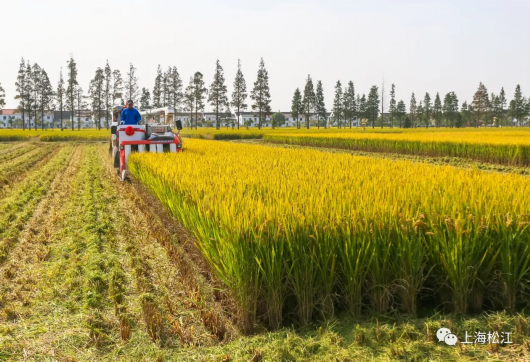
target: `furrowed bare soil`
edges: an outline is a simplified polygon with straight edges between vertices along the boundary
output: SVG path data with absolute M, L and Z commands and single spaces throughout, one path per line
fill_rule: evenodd
M 345 315 L 301 329 L 286 327 L 269 333 L 258 326 L 256 335 L 242 336 L 235 325 L 232 303 L 196 248 L 194 236 L 176 223 L 155 198 L 136 182 L 119 182 L 104 144 L 65 144 L 58 144 L 32 167 L 19 169 L 0 195 L 0 312 L 0 361 L 352 361 L 356 360 L 467 361 L 530 361 L 530 316 L 498 313 L 473 317 L 445 316 L 437 315 L 430 318 L 406 318 L 390 315 L 370 315 L 355 319 Z M 513 331 L 513 345 L 460 345 L 451 347 L 437 341 L 435 333 L 440 326 L 449 328 L 460 336 L 467 332 L 495 330 Z M 14 149 L 0 146 L 0 157 L 28 146 L 17 144 Z

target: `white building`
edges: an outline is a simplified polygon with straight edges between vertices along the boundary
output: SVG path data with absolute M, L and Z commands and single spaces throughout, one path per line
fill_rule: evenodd
M 22 119 L 22 113 L 15 109 L 3 109 L 0 113 L 0 128 L 16 128 L 21 129 L 23 128 Z M 97 126 L 92 118 L 90 110 L 81 110 L 76 112 L 73 120 L 75 129 L 79 124 L 80 128 L 96 128 Z M 48 110 L 44 112 L 44 128 L 60 128 L 60 112 Z M 31 115 L 26 113 L 24 116 L 26 127 L 35 128 L 35 116 L 33 111 Z M 71 111 L 63 111 L 63 127 L 67 128 L 71 127 Z M 41 113 L 37 111 L 37 128 L 41 128 Z M 104 116 L 101 120 L 102 127 L 106 125 Z
M 0 113 L 0 128 L 23 128 L 22 114 L 15 109 L 3 109 Z M 27 127 L 35 128 L 35 115 L 32 111 L 30 116 L 27 112 L 24 116 L 25 123 Z M 54 116 L 52 111 L 44 111 L 44 116 L 43 116 L 45 128 L 53 121 Z M 41 118 L 41 113 L 37 111 L 37 127 L 41 127 L 40 116 Z

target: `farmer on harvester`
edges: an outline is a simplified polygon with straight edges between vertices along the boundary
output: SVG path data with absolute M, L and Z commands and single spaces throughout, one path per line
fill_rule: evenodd
M 139 112 L 136 108 L 133 108 L 133 101 L 128 99 L 127 106 L 121 113 L 121 121 L 126 125 L 135 125 L 139 124 L 141 120 L 141 116 Z

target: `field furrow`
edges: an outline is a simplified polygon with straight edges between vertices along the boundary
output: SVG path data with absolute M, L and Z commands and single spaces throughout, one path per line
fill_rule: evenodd
M 38 169 L 22 181 L 16 185 L 5 194 L 0 207 L 0 264 L 4 261 L 11 248 L 16 242 L 26 223 L 32 215 L 41 200 L 45 198 L 49 191 L 49 187 L 55 178 L 62 173 L 68 164 L 71 157 L 73 148 L 68 146 L 60 149 L 50 161 L 45 164 L 42 168 Z
M 21 339 L 11 339 L 8 334 L 0 345 L 0 349 L 13 356 L 21 355 L 21 350 L 29 359 L 42 345 L 33 343 L 33 336 L 38 336 L 46 332 L 46 328 L 34 323 L 36 317 L 45 318 L 45 314 L 41 316 L 35 314 L 33 310 L 36 301 L 43 292 L 37 287 L 44 276 L 40 273 L 42 266 L 50 257 L 52 239 L 57 230 L 62 218 L 65 204 L 72 193 L 74 179 L 78 173 L 82 154 L 82 148 L 76 148 L 66 169 L 56 177 L 50 186 L 47 197 L 40 203 L 22 231 L 20 240 L 4 265 L 0 267 L 0 274 L 6 278 L 0 279 L 0 326 L 19 335 Z M 25 325 L 25 320 L 31 320 L 29 329 Z
M 22 143 L 0 144 L 0 163 L 3 163 L 11 159 L 31 150 L 35 148 L 35 146 L 29 143 Z
M 115 351 L 117 345 L 128 357 L 123 360 L 150 360 L 167 355 L 178 355 L 183 346 L 212 346 L 229 338 L 237 333 L 220 311 L 215 310 L 213 291 L 201 275 L 195 276 L 191 284 L 192 271 L 188 265 L 187 278 L 183 279 L 184 254 L 173 235 L 160 235 L 164 227 L 163 222 L 150 212 L 140 198 L 130 196 L 135 191 L 130 184 L 119 182 L 113 171 L 104 146 L 77 146 L 67 168 L 50 185 L 48 195 L 37 207 L 21 232 L 20 241 L 13 248 L 0 272 L 9 277 L 0 282 L 3 297 L 0 301 L 0 328 L 9 332 L 0 344 L 0 350 L 12 356 L 24 355 L 29 359 L 72 358 L 85 361 L 120 360 Z M 168 240 L 177 244 L 173 248 L 168 245 Z
M 98 165 L 97 153 L 95 147 L 82 147 L 83 153 L 74 172 L 70 174 L 67 187 L 62 194 L 63 203 L 53 219 L 53 224 L 46 225 L 50 231 L 47 237 L 48 247 L 45 261 L 37 264 L 32 276 L 36 279 L 33 298 L 25 310 L 24 319 L 31 322 L 40 332 L 33 334 L 19 333 L 30 340 L 32 349 L 28 349 L 24 352 L 32 358 L 51 358 L 56 355 L 62 358 L 87 345 L 91 346 L 83 356 L 87 358 L 101 346 L 117 342 L 116 335 L 109 332 L 116 324 L 115 320 L 108 320 L 103 317 L 113 308 L 109 293 L 109 273 L 111 269 L 119 275 L 120 265 L 109 252 L 114 244 L 104 201 L 104 192 L 100 184 L 101 169 Z M 15 355 L 21 354 L 23 346 L 16 341 L 11 341 L 10 348 Z M 21 328 L 21 322 L 15 319 L 10 328 Z
M 15 159 L 10 162 L 5 164 L 4 167 L 0 166 L 0 198 L 9 191 L 9 186 L 14 187 L 16 183 L 20 182 L 29 174 L 36 171 L 45 165 L 48 161 L 54 157 L 56 148 L 51 148 L 53 147 L 39 145 L 33 151 L 29 152 L 23 156 Z
M 23 144 L 11 143 L 0 143 L 0 155 L 10 152 L 15 149 L 19 147 L 23 147 Z
M 18 150 L 18 152 L 14 152 L 7 155 L 4 160 L 0 160 L 0 171 L 3 171 L 24 162 L 29 159 L 37 155 L 41 154 L 41 150 L 39 146 L 35 146 L 27 145 L 29 147 Z
M 174 234 L 169 232 L 177 227 L 172 225 L 172 220 L 161 218 L 161 208 L 153 209 L 158 204 L 151 195 L 145 195 L 143 190 L 137 190 L 128 183 L 119 182 L 109 157 L 101 156 L 106 159 L 107 171 L 105 181 L 111 189 L 117 190 L 117 196 L 111 212 L 115 227 L 121 232 L 117 237 L 120 242 L 118 249 L 128 261 L 128 268 L 135 279 L 135 289 L 140 296 L 136 306 L 142 310 L 136 312 L 137 318 L 143 320 L 147 332 L 149 318 L 146 314 L 145 305 L 157 314 L 163 316 L 160 327 L 159 342 L 167 348 L 174 346 L 200 346 L 211 345 L 231 338 L 238 333 L 223 313 L 222 307 L 215 300 L 214 291 L 199 269 L 179 243 L 179 237 L 186 237 L 184 233 Z

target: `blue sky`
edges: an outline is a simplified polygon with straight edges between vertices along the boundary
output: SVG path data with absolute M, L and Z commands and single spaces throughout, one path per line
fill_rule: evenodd
M 125 74 L 130 61 L 137 67 L 140 86 L 152 89 L 157 66 L 177 66 L 185 85 L 194 71 L 202 71 L 207 86 L 211 83 L 216 60 L 221 61 L 230 93 L 237 66 L 237 58 L 241 59 L 248 90 L 252 88 L 260 58 L 264 58 L 269 73 L 273 110 L 289 110 L 294 89 L 304 86 L 307 75 L 323 82 L 327 108 L 331 108 L 335 83 L 353 81 L 357 92 L 366 93 L 372 85 L 381 86 L 383 75 L 387 93 L 392 83 L 396 84 L 397 98 L 408 102 L 413 91 L 420 100 L 427 91 L 434 97 L 454 90 L 461 101 L 470 100 L 481 80 L 491 92 L 498 93 L 503 85 L 510 98 L 518 82 L 526 95 L 530 90 L 530 55 L 529 36 L 530 1 L 514 0 L 493 1 L 455 0 L 392 1 L 386 0 L 358 1 L 235 1 L 185 1 L 142 0 L 116 1 L 2 0 L 2 14 L 0 82 L 6 91 L 7 108 L 16 106 L 14 85 L 21 56 L 44 67 L 55 87 L 61 67 L 66 67 L 66 61 L 72 53 L 78 64 L 80 85 L 86 90 L 98 66 L 104 67 L 107 58 L 113 69 L 118 68 Z

